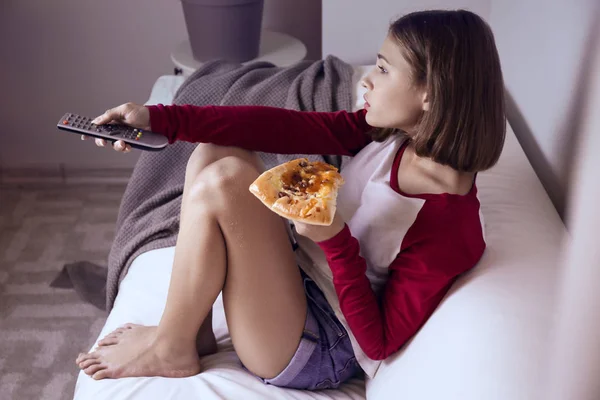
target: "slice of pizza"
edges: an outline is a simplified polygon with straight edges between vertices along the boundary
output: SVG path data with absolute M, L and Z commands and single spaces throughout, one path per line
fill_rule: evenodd
M 309 224 L 330 226 L 333 221 L 336 210 L 336 201 L 339 187 L 345 182 L 335 166 L 320 161 L 312 162 L 305 158 L 301 158 L 284 163 L 262 173 L 251 185 L 249 190 L 269 208 L 274 212 L 285 218 Z

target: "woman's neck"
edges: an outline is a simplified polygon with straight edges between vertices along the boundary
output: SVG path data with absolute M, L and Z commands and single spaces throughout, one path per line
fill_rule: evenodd
M 434 185 L 439 187 L 440 191 L 456 194 L 465 194 L 469 192 L 473 184 L 474 173 L 457 171 L 451 167 L 437 163 L 430 158 L 418 156 L 415 152 L 413 144 L 409 142 L 402 158 L 407 158 L 406 165 L 418 175 L 427 179 Z

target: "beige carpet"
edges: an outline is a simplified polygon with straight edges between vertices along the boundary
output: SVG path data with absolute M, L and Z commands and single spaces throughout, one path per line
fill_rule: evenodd
M 71 399 L 78 371 L 74 360 L 79 351 L 90 348 L 102 328 L 107 314 L 91 305 L 84 303 L 72 289 L 50 289 L 49 284 L 66 263 L 85 259 L 105 266 L 113 237 L 120 201 L 126 186 L 115 184 L 69 185 L 53 183 L 48 185 L 36 184 L 19 185 L 15 184 L 0 186 L 0 400 L 17 399 Z

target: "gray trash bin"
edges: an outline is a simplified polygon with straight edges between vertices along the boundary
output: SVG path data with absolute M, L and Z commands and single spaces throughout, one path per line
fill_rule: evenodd
M 197 60 L 201 62 L 217 58 L 240 62 L 244 62 L 257 57 L 259 52 L 263 7 L 263 0 L 181 0 L 193 56 Z

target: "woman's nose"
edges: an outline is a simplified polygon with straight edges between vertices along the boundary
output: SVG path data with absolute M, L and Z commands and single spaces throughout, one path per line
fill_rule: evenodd
M 373 72 L 374 71 L 369 71 L 361 80 L 361 86 L 367 89 L 367 90 L 371 90 L 373 89 L 372 78 L 371 80 L 371 75 Z

